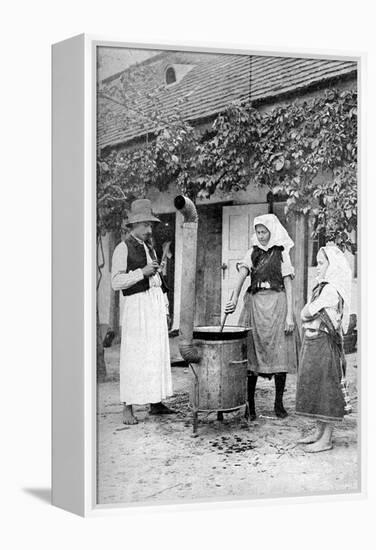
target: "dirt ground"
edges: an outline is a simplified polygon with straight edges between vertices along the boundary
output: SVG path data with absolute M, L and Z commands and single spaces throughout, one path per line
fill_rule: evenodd
M 307 455 L 295 442 L 301 434 L 309 431 L 314 423 L 294 415 L 296 376 L 289 375 L 284 400 L 289 415 L 285 420 L 277 419 L 273 413 L 274 381 L 259 378 L 256 394 L 257 420 L 248 424 L 244 420 L 244 410 L 225 414 L 223 423 L 218 421 L 216 413 L 200 414 L 198 437 L 193 437 L 188 395 L 191 372 L 185 367 L 172 367 L 174 394 L 166 403 L 177 411 L 176 415 L 156 417 L 148 415 L 148 406 L 134 407 L 140 424 L 126 427 L 122 423 L 118 378 L 119 345 L 105 351 L 108 370 L 108 381 L 100 384 L 98 388 L 97 435 L 98 439 L 97 464 L 98 475 L 97 504 L 132 503 L 158 504 L 164 503 L 292 496 L 305 496 L 315 494 L 355 492 L 359 490 L 359 461 L 357 441 L 357 375 L 356 354 L 347 355 L 351 398 L 354 412 L 335 428 L 333 451 Z

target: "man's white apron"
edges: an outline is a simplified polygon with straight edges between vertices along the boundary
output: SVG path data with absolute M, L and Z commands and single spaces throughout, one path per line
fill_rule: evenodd
M 129 404 L 143 404 L 159 402 L 172 394 L 172 387 L 168 333 L 165 301 L 161 287 L 153 286 L 148 290 L 125 297 L 122 321 L 122 331 L 120 357 L 120 401 Z

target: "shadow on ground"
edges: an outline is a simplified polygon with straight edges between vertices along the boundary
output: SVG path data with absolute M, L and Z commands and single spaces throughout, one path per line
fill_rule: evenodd
M 50 488 L 23 488 L 23 491 L 28 494 L 44 502 L 51 504 L 52 498 L 52 493 Z

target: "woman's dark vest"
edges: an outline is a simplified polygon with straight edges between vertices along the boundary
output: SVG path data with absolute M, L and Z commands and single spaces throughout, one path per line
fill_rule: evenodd
M 281 270 L 283 246 L 272 246 L 269 250 L 265 251 L 254 245 L 251 257 L 252 262 L 251 275 L 251 284 L 247 291 L 253 294 L 261 290 L 265 290 L 265 287 L 260 283 L 269 283 L 269 289 L 276 291 L 284 291 L 284 284 Z
M 128 249 L 127 266 L 127 272 L 133 271 L 141 267 L 141 269 L 147 265 L 147 261 L 146 252 L 143 244 L 138 242 L 131 234 L 125 240 Z M 126 289 L 122 289 L 123 296 L 129 296 L 137 293 L 147 291 L 150 287 L 150 280 L 148 276 L 130 287 Z M 162 282 L 162 291 L 166 293 L 167 289 L 161 274 L 160 275 Z M 149 247 L 151 257 L 156 259 L 155 251 Z

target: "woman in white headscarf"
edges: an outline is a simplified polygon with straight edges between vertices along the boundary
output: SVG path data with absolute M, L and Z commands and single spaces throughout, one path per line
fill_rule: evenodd
M 335 421 L 342 420 L 347 409 L 346 402 L 341 385 L 341 379 L 344 373 L 345 365 L 343 349 L 343 330 L 346 331 L 348 326 L 352 276 L 351 269 L 345 256 L 335 244 L 329 244 L 319 250 L 317 257 L 317 284 L 313 290 L 311 299 L 303 309 L 301 315 L 303 323 L 304 335 L 298 377 L 296 403 L 296 413 L 317 420 L 315 432 L 298 441 L 304 445 L 307 452 L 318 452 L 332 449 L 332 434 Z
M 274 376 L 275 384 L 275 397 L 274 410 L 277 417 L 283 418 L 288 416 L 283 404 L 283 397 L 286 381 L 286 374 L 296 371 L 299 349 L 299 336 L 294 321 L 292 301 L 292 280 L 294 276 L 294 270 L 291 264 L 289 252 L 294 244 L 285 229 L 274 214 L 260 215 L 254 219 L 254 234 L 251 240 L 252 246 L 238 266 L 239 272 L 238 280 L 232 298 L 226 305 L 225 312 L 229 314 L 235 311 L 240 293 L 247 276 L 250 276 L 250 284 L 245 295 L 243 307 L 239 320 L 239 325 L 251 327 L 248 338 L 248 398 L 250 418 L 254 421 L 256 414 L 254 397 L 258 375 L 270 378 Z

